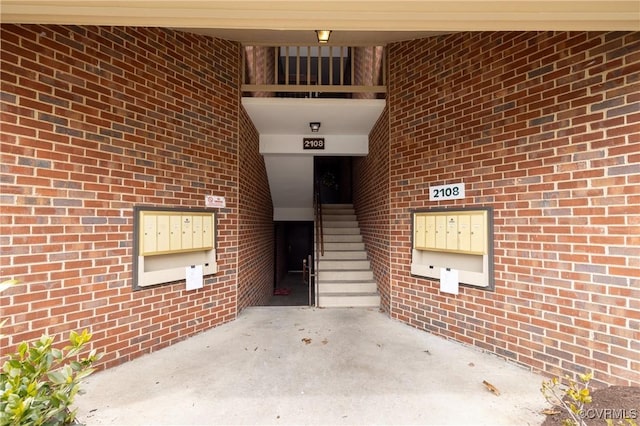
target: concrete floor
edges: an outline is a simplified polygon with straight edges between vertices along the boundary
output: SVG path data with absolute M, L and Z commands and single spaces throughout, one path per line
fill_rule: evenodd
M 288 272 L 276 288 L 281 289 L 285 289 L 289 291 L 289 293 L 285 295 L 273 295 L 270 299 L 267 305 L 270 306 L 309 306 L 310 299 L 308 283 L 303 279 L 303 274 L 295 272 Z
M 543 378 L 493 355 L 419 331 L 389 318 L 375 309 L 323 309 L 284 306 L 247 308 L 234 321 L 167 348 L 89 377 L 82 387 L 86 393 L 77 396 L 78 420 L 89 425 L 173 425 L 270 424 L 277 425 L 310 424 L 327 425 L 412 424 L 435 425 L 455 424 L 474 425 L 539 425 L 543 419 L 540 411 L 547 406 L 539 390 Z M 482 384 L 484 379 L 501 391 L 499 396 L 492 393 Z

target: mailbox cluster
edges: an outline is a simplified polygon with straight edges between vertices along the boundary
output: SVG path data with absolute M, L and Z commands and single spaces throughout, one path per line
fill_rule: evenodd
M 215 228 L 215 213 L 207 210 L 168 209 L 135 207 L 134 212 L 134 234 L 136 238 L 134 242 L 135 255 L 134 260 L 134 289 L 182 280 L 186 280 L 186 269 L 201 265 L 203 276 L 217 273 Z
M 491 210 L 487 208 L 471 208 L 462 210 L 445 209 L 428 211 L 418 211 L 413 213 L 413 235 L 411 271 L 413 275 L 435 279 L 441 279 L 443 270 L 456 270 L 459 277 L 460 283 L 492 289 L 494 281 L 493 272 L 493 258 L 492 241 L 493 231 Z
M 486 254 L 486 244 L 487 216 L 486 211 L 475 212 L 459 212 L 455 214 L 445 213 L 434 213 L 424 212 L 414 214 L 414 248 L 421 250 L 447 251 L 480 254 Z
M 140 254 L 145 256 L 177 252 L 194 251 L 214 248 L 213 213 L 162 212 L 152 211 L 141 212 L 142 219 L 141 236 L 140 234 L 141 247 Z

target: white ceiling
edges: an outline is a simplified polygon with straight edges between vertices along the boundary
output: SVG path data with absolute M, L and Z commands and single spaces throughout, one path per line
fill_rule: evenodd
M 305 135 L 310 134 L 309 122 L 321 122 L 320 130 L 316 135 L 368 135 L 383 109 L 385 104 L 385 100 L 305 98 L 243 98 L 242 103 L 258 131 L 262 135 Z

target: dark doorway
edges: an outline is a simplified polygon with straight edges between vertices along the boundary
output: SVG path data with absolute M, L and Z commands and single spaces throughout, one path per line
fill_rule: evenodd
M 347 156 L 316 156 L 314 159 L 314 178 L 317 183 L 320 193 L 321 202 L 324 204 L 347 204 L 352 203 L 352 158 Z
M 275 248 L 276 258 L 274 295 L 271 299 L 269 305 L 291 305 L 300 306 L 309 304 L 309 290 L 308 281 L 303 274 L 303 260 L 307 260 L 313 249 L 313 222 L 307 221 L 292 221 L 288 222 L 278 221 L 275 224 Z
M 287 272 L 302 272 L 303 268 L 303 260 L 306 260 L 308 255 L 312 254 L 313 244 L 313 222 L 284 222 L 285 229 L 287 268 Z

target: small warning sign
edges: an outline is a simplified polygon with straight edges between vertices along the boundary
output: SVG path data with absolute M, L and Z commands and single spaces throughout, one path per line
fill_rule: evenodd
M 227 207 L 226 206 L 226 204 L 225 197 L 222 196 L 208 195 L 206 196 L 205 197 L 205 203 L 206 207 L 221 208 Z

